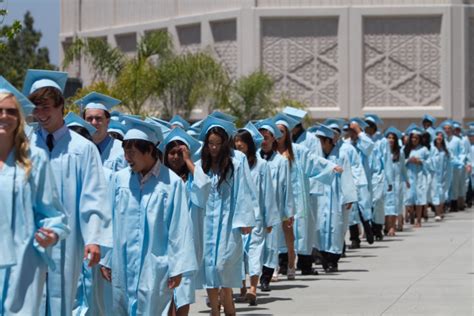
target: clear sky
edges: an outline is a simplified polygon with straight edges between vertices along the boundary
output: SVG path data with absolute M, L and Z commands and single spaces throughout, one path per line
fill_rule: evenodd
M 42 32 L 42 38 L 40 44 L 41 47 L 46 46 L 49 50 L 51 63 L 58 65 L 59 61 L 59 43 L 60 21 L 60 0 L 4 0 L 0 2 L 0 8 L 6 8 L 9 12 L 2 24 L 11 24 L 13 20 L 17 19 L 23 22 L 23 17 L 26 12 L 30 11 L 34 19 L 34 28 Z

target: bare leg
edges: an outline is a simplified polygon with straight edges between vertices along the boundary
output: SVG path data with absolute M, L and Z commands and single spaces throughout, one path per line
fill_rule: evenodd
M 219 316 L 220 314 L 219 293 L 219 289 L 215 288 L 211 289 L 207 289 L 207 292 L 211 308 L 211 315 L 214 316 Z
M 421 227 L 421 221 L 423 209 L 423 206 L 421 205 L 417 205 L 415 206 L 416 216 L 416 222 L 415 227 Z
M 233 301 L 232 292 L 232 288 L 222 288 L 221 291 L 222 292 L 224 311 L 225 315 L 235 315 L 235 306 Z
M 288 219 L 287 221 L 283 221 L 282 226 L 288 251 L 288 268 L 289 268 L 293 269 L 295 267 L 295 263 L 296 257 L 294 245 L 295 238 L 294 236 L 293 225 L 289 225 L 290 221 Z
M 186 305 L 185 305 L 181 307 L 177 310 L 176 316 L 188 316 L 190 309 L 190 305 L 188 304 Z

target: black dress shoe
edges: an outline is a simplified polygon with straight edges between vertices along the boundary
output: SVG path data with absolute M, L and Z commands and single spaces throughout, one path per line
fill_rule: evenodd
M 338 267 L 335 265 L 330 264 L 325 270 L 326 273 L 333 273 L 338 272 Z
M 375 237 L 376 241 L 382 241 L 384 237 L 382 234 L 377 234 Z
M 319 275 L 318 271 L 314 270 L 316 269 L 310 268 L 308 269 L 302 269 L 301 272 L 302 275 Z
M 348 246 L 350 250 L 351 249 L 356 249 L 360 248 L 360 241 L 352 241 L 350 245 Z
M 262 292 L 270 292 L 271 290 L 270 286 L 268 282 L 263 282 L 261 283 L 261 287 L 260 287 Z

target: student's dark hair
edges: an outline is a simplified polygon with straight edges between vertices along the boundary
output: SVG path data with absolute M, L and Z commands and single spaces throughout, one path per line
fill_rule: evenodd
M 170 142 L 166 145 L 165 150 L 163 161 L 164 161 L 164 165 L 171 169 L 168 159 L 168 153 L 174 148 L 182 145 L 186 146 L 187 145 L 183 142 L 179 140 L 175 140 Z M 187 181 L 190 171 L 185 163 L 181 169 L 182 170 L 173 170 L 175 173 L 185 181 Z
M 392 148 L 391 146 L 392 160 L 394 162 L 398 162 L 400 158 L 400 152 L 401 148 L 399 143 L 399 139 L 397 135 L 394 133 L 388 133 L 388 135 L 386 136 L 392 135 L 394 138 L 394 143 Z
M 124 137 L 120 134 L 116 132 L 108 132 L 109 136 L 113 138 L 118 140 L 123 141 L 123 139 Z
M 296 142 L 301 135 L 305 132 L 305 130 L 302 124 L 303 123 L 300 123 L 296 125 L 295 128 L 298 128 L 298 132 L 294 134 L 292 134 L 292 141 L 295 142 Z
M 69 129 L 79 134 L 90 141 L 93 142 L 93 141 L 92 137 L 87 129 L 81 126 L 77 126 L 77 125 L 75 126 L 68 126 Z
M 212 159 L 209 148 L 209 139 L 210 135 L 214 134 L 220 137 L 222 141 L 219 154 L 217 158 L 218 166 L 219 179 L 217 188 L 220 188 L 221 184 L 229 177 L 229 178 L 233 176 L 234 168 L 232 161 L 231 153 L 232 147 L 232 141 L 227 134 L 223 128 L 219 127 L 213 127 L 207 132 L 204 143 L 201 153 L 202 167 L 204 172 L 207 173 L 209 172 L 212 166 Z
M 258 130 L 260 131 L 258 132 L 264 133 L 262 132 L 267 132 L 271 134 L 275 139 L 272 145 L 272 151 L 268 153 L 265 153 L 262 148 L 261 152 L 261 156 L 266 160 L 267 160 L 272 156 L 273 152 L 277 151 L 278 145 L 277 140 L 274 136 L 272 132 L 266 129 L 262 128 Z M 268 158 L 265 158 L 266 157 Z
M 426 132 L 422 134 L 421 139 L 421 144 L 429 149 L 430 149 L 431 145 L 431 135 L 427 132 Z
M 63 107 L 64 110 L 65 101 L 64 97 L 61 91 L 58 89 L 54 87 L 44 87 L 39 89 L 38 89 L 29 95 L 28 97 L 31 102 L 37 106 L 39 106 L 43 104 L 48 100 L 52 100 L 54 104 L 54 107 Z
M 369 125 L 369 127 L 374 129 L 376 133 L 378 130 L 377 125 L 373 122 L 369 120 L 364 121 Z
M 316 136 L 319 138 L 321 143 L 325 143 L 329 141 L 334 147 L 335 143 L 334 145 L 334 139 L 329 137 L 323 136 L 318 136 L 320 135 Z M 324 153 L 323 153 L 326 158 L 328 156 Z
M 406 145 L 404 149 L 404 153 L 406 158 L 408 158 L 410 154 L 411 150 L 413 150 L 415 148 L 412 142 L 412 134 L 409 134 L 409 137 Z M 421 136 L 422 135 L 416 134 L 420 139 L 419 145 L 422 145 L 422 141 Z
M 285 149 L 287 149 L 289 154 L 289 159 L 288 157 L 290 168 L 291 168 L 295 158 L 293 150 L 291 135 L 289 129 L 284 125 L 282 125 L 286 131 L 284 141 Z
M 257 149 L 251 134 L 246 130 L 244 129 L 240 129 L 234 137 L 234 144 L 237 139 L 241 140 L 242 141 L 246 144 L 248 148 L 248 152 L 246 154 L 247 158 L 250 168 L 251 168 L 256 164 L 257 160 L 256 154 L 257 150 Z
M 445 140 L 444 133 L 443 135 L 442 133 L 443 137 L 441 144 L 441 151 L 444 151 L 448 158 L 450 156 L 449 151 L 447 148 L 446 142 Z M 434 143 L 435 148 L 437 148 L 436 143 L 436 137 Z M 437 136 L 440 133 L 436 133 Z
M 148 141 L 139 139 L 130 139 L 132 140 L 127 140 L 123 141 L 122 146 L 124 150 L 128 149 L 135 148 L 142 154 L 151 153 L 152 157 L 155 159 L 160 159 L 159 151 L 158 150 L 155 144 L 152 143 Z

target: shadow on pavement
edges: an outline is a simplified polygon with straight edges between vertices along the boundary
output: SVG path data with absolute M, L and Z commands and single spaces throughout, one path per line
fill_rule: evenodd
M 308 285 L 294 284 L 282 284 L 280 285 L 271 285 L 272 290 L 287 290 L 295 288 L 305 288 L 309 287 Z
M 292 298 L 276 297 L 268 297 L 264 298 L 257 298 L 257 304 L 260 305 L 268 304 L 273 302 L 280 301 L 292 301 Z

